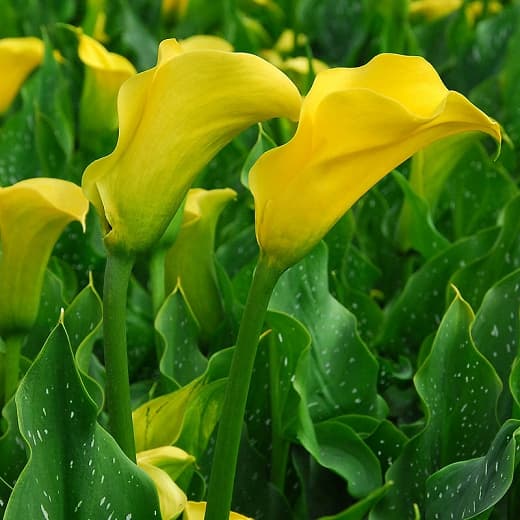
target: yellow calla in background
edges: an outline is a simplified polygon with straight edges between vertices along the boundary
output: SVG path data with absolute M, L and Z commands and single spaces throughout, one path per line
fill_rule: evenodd
M 182 520 L 204 520 L 204 517 L 206 509 L 206 502 L 200 502 L 188 501 L 184 510 Z M 250 518 L 235 512 L 230 512 L 229 520 L 254 520 Z
M 85 66 L 85 74 L 80 103 L 80 130 L 82 142 L 93 147 L 107 134 L 113 134 L 118 129 L 117 100 L 118 92 L 123 82 L 137 73 L 134 66 L 123 56 L 110 52 L 100 43 L 91 37 L 79 32 L 78 56 Z
M 447 89 L 431 65 L 424 58 L 387 54 L 381 54 L 362 67 L 330 69 L 319 74 L 303 104 L 299 125 L 295 135 L 287 144 L 269 151 L 260 157 L 250 172 L 249 183 L 255 199 L 257 239 L 266 261 L 277 269 L 283 270 L 301 259 L 360 197 L 389 172 L 420 149 L 443 137 L 467 131 L 483 131 L 500 140 L 500 126 L 458 93 Z
M 42 62 L 44 53 L 44 44 L 39 38 L 33 37 L 21 37 L 17 38 L 8 38 L 0 39 L 0 69 L 2 72 L 2 77 L 0 83 L 0 115 L 7 111 L 13 101 L 18 93 L 23 83 L 32 71 Z
M 86 215 L 88 211 L 88 202 L 79 187 L 70 182 L 59 179 L 43 178 L 34 178 L 21 181 L 11 186 L 0 189 L 0 336 L 25 333 L 32 327 L 37 315 L 44 274 L 49 257 L 56 242 L 66 225 L 73 221 L 79 221 L 84 228 Z
M 188 52 L 200 50 L 217 50 L 231 52 L 234 50 L 232 45 L 226 40 L 220 37 L 212 35 L 194 35 L 179 41 L 183 51 Z
M 174 18 L 178 20 L 182 19 L 186 13 L 189 4 L 189 0 L 162 0 L 161 9 L 162 15 L 167 18 Z
M 464 0 L 411 0 L 409 7 L 409 12 L 412 17 L 423 17 L 431 21 L 448 16 L 463 6 L 465 7 L 465 12 L 470 22 L 474 22 L 477 17 L 481 15 L 484 9 L 484 3 L 480 0 L 468 2 L 464 2 Z M 499 12 L 502 8 L 501 2 L 494 0 L 488 2 L 487 8 L 490 15 Z
M 186 52 L 176 40 L 165 40 L 160 45 L 158 63 L 155 67 L 131 78 L 124 83 L 119 93 L 118 108 L 120 129 L 118 143 L 111 154 L 92 163 L 86 170 L 83 177 L 83 189 L 100 214 L 106 233 L 105 242 L 109 250 L 124 252 L 130 254 L 149 249 L 161 237 L 180 205 L 197 174 L 225 144 L 241 131 L 256 122 L 275 117 L 286 117 L 297 119 L 301 103 L 301 97 L 295 85 L 278 69 L 255 55 L 209 50 Z
M 215 231 L 219 215 L 229 201 L 236 197 L 236 192 L 231 189 L 223 189 L 207 190 L 198 188 L 189 190 L 184 210 L 183 222 L 176 240 L 166 255 L 165 264 L 165 278 L 166 292 L 169 293 L 178 286 L 198 323 L 203 336 L 208 337 L 216 332 L 223 318 L 223 311 L 215 266 L 214 251 Z

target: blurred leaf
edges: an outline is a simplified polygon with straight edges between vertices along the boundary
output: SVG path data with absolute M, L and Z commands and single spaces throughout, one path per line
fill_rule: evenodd
M 74 123 L 72 117 L 72 106 L 68 80 L 65 75 L 63 67 L 56 59 L 48 39 L 46 39 L 46 47 L 44 59 L 38 74 L 38 95 L 35 105 L 35 123 L 34 134 L 37 154 L 39 158 L 39 163 L 42 176 L 63 178 L 78 183 L 78 177 L 71 178 L 68 169 L 74 143 Z

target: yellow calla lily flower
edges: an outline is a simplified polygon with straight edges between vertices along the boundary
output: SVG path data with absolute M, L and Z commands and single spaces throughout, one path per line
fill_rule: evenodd
M 154 449 L 143 451 L 137 453 L 137 465 L 146 472 L 153 481 L 158 492 L 161 514 L 163 520 L 172 520 L 178 518 L 186 506 L 187 498 L 185 494 L 175 482 L 185 469 L 195 462 L 195 458 L 180 448 L 173 446 L 164 446 Z
M 217 330 L 223 316 L 223 311 L 218 287 L 214 256 L 214 247 L 215 231 L 219 215 L 229 201 L 236 197 L 236 192 L 231 189 L 217 189 L 213 190 L 191 189 L 188 194 L 184 210 L 183 222 L 176 240 L 166 255 L 165 264 L 165 278 L 166 292 L 170 292 L 179 286 L 202 332 L 206 336 L 210 335 Z M 192 261 L 196 258 L 197 262 Z
M 183 520 L 204 520 L 204 517 L 206 509 L 206 502 L 201 502 L 187 501 L 183 516 Z M 240 514 L 235 512 L 230 512 L 229 520 L 253 520 L 253 519 Z
M 174 480 L 180 476 L 184 470 L 195 463 L 195 457 L 180 448 L 173 446 L 163 446 L 138 452 L 136 457 L 138 465 L 146 464 L 154 466 L 164 471 Z
M 37 315 L 45 268 L 55 243 L 67 224 L 76 220 L 85 226 L 85 220 L 88 209 L 88 202 L 79 187 L 70 182 L 58 179 L 44 178 L 35 178 L 21 181 L 14 185 L 0 189 L 0 242 L 1 246 L 0 269 L 0 335 L 24 333 L 32 327 Z
M 249 183 L 255 199 L 257 239 L 267 262 L 282 270 L 300 260 L 360 197 L 389 172 L 420 149 L 443 137 L 467 131 L 483 131 L 500 140 L 500 129 L 498 124 L 473 105 L 461 94 L 447 89 L 431 65 L 422 58 L 389 54 L 381 54 L 362 67 L 330 69 L 319 74 L 303 104 L 299 125 L 295 135 L 287 144 L 269 151 L 261 156 L 250 172 Z
M 186 495 L 182 490 L 170 477 L 167 472 L 153 465 L 146 463 L 138 462 L 138 466 L 151 478 L 156 488 L 159 499 L 159 503 L 162 520 L 173 520 L 179 517 L 185 508 L 187 501 Z
M 3 71 L 0 83 L 0 115 L 7 111 L 22 85 L 30 73 L 42 62 L 44 53 L 44 44 L 39 38 L 33 37 L 21 37 L 19 38 L 8 38 L 0 39 L 0 70 Z
M 298 118 L 301 98 L 294 84 L 276 68 L 255 55 L 209 50 L 186 52 L 176 40 L 165 40 L 160 44 L 158 65 L 127 80 L 119 92 L 118 105 L 120 128 L 118 143 L 111 154 L 92 163 L 86 170 L 83 177 L 84 192 L 94 205 L 102 219 L 106 232 L 105 242 L 109 250 L 118 250 L 130 254 L 149 249 L 161 237 L 180 205 L 197 174 L 221 148 L 237 134 L 255 122 L 275 117 Z
M 85 65 L 85 74 L 80 104 L 80 127 L 82 139 L 94 144 L 101 134 L 115 132 L 118 126 L 117 105 L 117 94 L 123 82 L 137 73 L 134 66 L 123 56 L 107 51 L 103 45 L 91 37 L 79 32 L 79 39 L 78 54 L 80 59 Z

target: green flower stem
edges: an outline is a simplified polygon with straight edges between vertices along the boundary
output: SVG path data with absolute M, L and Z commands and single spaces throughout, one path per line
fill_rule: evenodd
M 9 400 L 16 391 L 19 380 L 21 350 L 25 336 L 24 334 L 9 334 L 5 336 L 5 345 L 6 351 L 4 361 L 4 404 L 8 402 Z
M 167 250 L 164 248 L 158 248 L 152 252 L 150 260 L 150 285 L 152 301 L 152 304 L 154 316 L 156 316 L 165 299 L 165 261 Z
M 109 430 L 123 451 L 132 461 L 136 462 L 136 457 L 131 407 L 126 335 L 126 313 L 128 285 L 134 261 L 133 257 L 114 254 L 109 252 L 105 272 L 103 301 L 104 317 L 103 323 L 105 363 L 106 371 L 106 397 L 109 416 Z
M 285 486 L 285 482 L 290 443 L 283 437 L 280 416 L 277 412 L 280 408 L 279 378 L 280 370 L 280 360 L 277 354 L 273 338 L 270 338 L 269 349 L 269 364 L 270 386 L 272 430 L 271 472 L 271 482 L 283 493 Z
M 154 321 L 157 316 L 159 310 L 165 299 L 165 261 L 167 250 L 166 248 L 160 247 L 153 251 L 150 260 L 149 268 L 150 274 L 150 286 L 152 301 L 153 315 Z M 156 354 L 158 362 L 161 363 L 162 352 L 163 350 L 161 338 L 157 331 L 154 331 L 154 338 Z
M 237 460 L 243 421 L 251 377 L 258 344 L 269 300 L 280 273 L 261 258 L 257 265 L 240 325 L 235 351 L 231 365 L 217 438 L 208 492 L 207 508 L 204 520 L 229 520 Z

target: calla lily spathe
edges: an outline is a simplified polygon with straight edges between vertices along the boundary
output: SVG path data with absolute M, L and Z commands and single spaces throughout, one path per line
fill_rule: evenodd
M 36 319 L 45 269 L 55 243 L 67 224 L 73 221 L 78 221 L 84 226 L 89 204 L 79 187 L 70 182 L 58 179 L 44 178 L 35 178 L 22 181 L 9 187 L 0 188 L 0 242 L 1 246 L 0 263 L 0 335 L 27 333 Z
M 0 115 L 7 111 L 28 75 L 42 62 L 44 53 L 44 44 L 39 38 L 33 37 L 21 37 L 19 38 L 8 38 L 0 39 L 0 69 L 2 72 L 2 78 L 0 82 Z
M 158 448 L 139 452 L 137 455 L 137 463 L 140 468 L 147 473 L 154 483 L 158 494 L 162 519 L 165 520 L 170 520 L 178 518 L 186 506 L 187 498 L 185 494 L 179 486 L 175 482 L 186 468 L 194 464 L 195 458 L 176 446 L 163 446 Z
M 467 131 L 483 131 L 500 140 L 500 126 L 458 93 L 447 89 L 431 65 L 424 58 L 384 54 L 376 57 L 363 67 L 330 69 L 319 74 L 303 104 L 299 125 L 293 138 L 286 144 L 265 153 L 251 169 L 249 181 L 255 200 L 257 238 L 262 252 L 271 265 L 282 270 L 300 260 L 359 198 L 389 172 L 420 149 L 443 137 Z
M 199 325 L 201 331 L 205 337 L 209 337 L 217 331 L 223 319 L 223 311 L 217 277 L 214 254 L 215 231 L 220 213 L 229 202 L 236 197 L 236 192 L 231 189 L 223 189 L 207 190 L 198 188 L 189 190 L 184 209 L 183 222 L 176 240 L 165 256 L 165 285 L 168 293 L 179 287 L 183 295 Z
M 83 177 L 83 189 L 101 216 L 106 232 L 105 243 L 109 249 L 132 253 L 146 250 L 159 240 L 181 203 L 196 175 L 222 147 L 241 131 L 256 122 L 275 117 L 297 119 L 302 99 L 293 83 L 282 72 L 255 55 L 208 50 L 187 52 L 174 40 L 165 40 L 160 45 L 158 63 L 155 67 L 131 78 L 124 83 L 119 93 L 118 106 L 120 133 L 115 150 L 109 155 L 92 163 L 86 170 Z
M 94 39 L 80 32 L 79 37 L 78 56 L 85 66 L 85 74 L 80 103 L 80 127 L 82 140 L 94 145 L 105 133 L 115 132 L 118 126 L 117 107 L 117 94 L 123 82 L 137 73 L 134 66 L 123 56 L 110 52 L 100 43 Z

